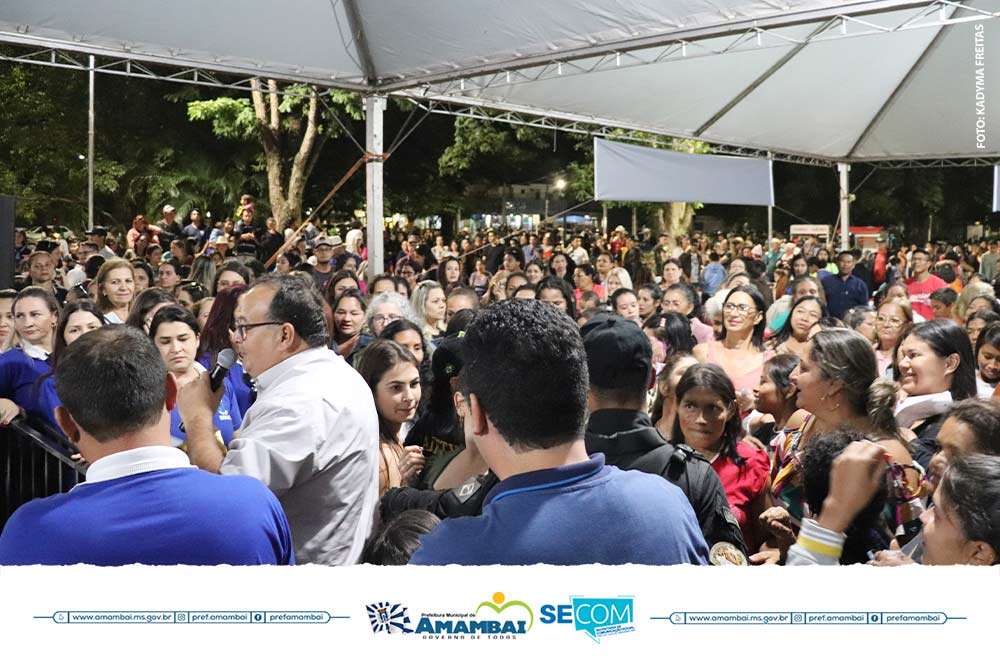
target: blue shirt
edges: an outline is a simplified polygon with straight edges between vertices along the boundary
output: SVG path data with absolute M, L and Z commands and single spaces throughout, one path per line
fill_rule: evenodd
M 242 415 L 231 379 L 227 376 L 223 380 L 224 391 L 220 404 L 213 418 L 213 424 L 220 434 L 224 443 L 227 447 L 232 439 L 234 432 L 240 428 L 242 423 Z M 171 435 L 174 445 L 179 446 L 187 439 L 187 435 L 180 430 L 181 420 L 178 405 L 171 412 Z
M 869 297 L 868 288 L 865 282 L 852 274 L 845 280 L 840 275 L 828 275 L 820 280 L 826 297 L 828 313 L 832 316 L 841 320 L 848 310 L 855 306 L 867 305 Z
M 691 506 L 680 489 L 658 476 L 606 466 L 603 454 L 594 454 L 585 462 L 515 475 L 497 484 L 487 495 L 481 516 L 447 519 L 421 540 L 421 546 L 411 559 L 410 564 L 523 565 L 540 563 L 562 565 L 601 563 L 663 565 L 687 563 L 706 564 L 709 552 Z
M 707 295 L 713 295 L 718 290 L 724 279 L 726 273 L 721 264 L 715 262 L 707 265 L 703 270 L 701 284 L 703 292 Z
M 94 462 L 88 472 L 88 481 L 74 487 L 70 492 L 31 501 L 16 510 L 0 535 L 0 565 L 67 565 L 80 563 L 112 566 L 136 563 L 154 565 L 218 565 L 294 564 L 292 541 L 286 517 L 276 497 L 258 480 L 244 476 L 210 474 L 189 465 L 183 451 L 165 447 L 146 447 L 110 455 Z M 112 465 L 117 469 L 108 480 L 104 474 Z
M 11 400 L 30 414 L 44 420 L 58 429 L 53 413 L 54 407 L 60 404 L 54 389 L 54 383 L 50 376 L 46 381 L 37 382 L 41 376 L 50 373 L 51 367 L 48 359 L 37 359 L 29 356 L 19 348 L 14 348 L 0 355 L 0 397 Z

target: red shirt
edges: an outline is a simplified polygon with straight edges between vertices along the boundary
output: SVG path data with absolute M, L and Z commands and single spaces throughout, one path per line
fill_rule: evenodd
M 731 508 L 741 528 L 749 553 L 755 553 L 759 545 L 751 543 L 749 527 L 751 521 L 756 523 L 758 516 L 748 516 L 752 505 L 764 492 L 770 472 L 770 459 L 765 451 L 742 442 L 737 442 L 737 453 L 745 459 L 743 466 L 739 466 L 729 458 L 719 456 L 710 464 L 718 475 L 724 488 Z
M 919 314 L 927 320 L 934 320 L 934 314 L 930 302 L 930 296 L 934 291 L 949 286 L 945 281 L 937 276 L 930 274 L 926 280 L 918 282 L 913 278 L 905 280 L 913 312 Z

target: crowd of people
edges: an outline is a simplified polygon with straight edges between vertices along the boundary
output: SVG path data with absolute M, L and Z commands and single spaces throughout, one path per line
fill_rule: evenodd
M 564 236 L 561 230 L 464 232 L 454 239 L 422 230 L 386 234 L 387 272 L 372 276 L 361 224 L 307 226 L 297 235 L 271 219 L 261 224 L 247 195 L 232 217 L 214 226 L 191 210 L 183 223 L 169 204 L 155 226 L 139 215 L 120 241 L 96 227 L 85 242 L 18 237 L 21 287 L 0 294 L 0 425 L 24 417 L 71 442 L 87 478 L 71 492 L 29 502 L 11 517 L 0 536 L 0 564 L 63 563 L 412 564 L 995 564 L 1000 554 L 1000 354 L 1000 248 L 996 242 L 835 250 L 821 238 L 746 239 L 730 235 L 632 236 L 623 228 Z

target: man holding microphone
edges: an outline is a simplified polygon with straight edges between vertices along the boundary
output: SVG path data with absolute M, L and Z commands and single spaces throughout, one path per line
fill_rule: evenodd
M 378 444 L 378 418 L 372 395 L 363 379 L 327 346 L 328 332 L 320 296 L 307 276 L 268 274 L 239 298 L 232 330 L 247 372 L 255 379 L 257 399 L 245 415 L 242 428 L 224 454 L 215 441 L 212 416 L 222 391 L 212 394 L 207 373 L 181 389 L 177 400 L 186 431 L 188 452 L 193 464 L 212 473 L 249 475 L 260 480 L 278 496 L 290 524 L 297 563 L 337 565 L 356 563 L 370 531 L 377 502 Z

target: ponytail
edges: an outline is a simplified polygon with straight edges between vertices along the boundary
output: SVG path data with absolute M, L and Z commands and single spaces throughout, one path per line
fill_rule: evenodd
M 895 418 L 895 409 L 898 385 L 894 382 L 885 378 L 876 378 L 867 389 L 865 400 L 865 410 L 874 428 L 876 434 L 886 436 L 898 437 L 898 429 Z

